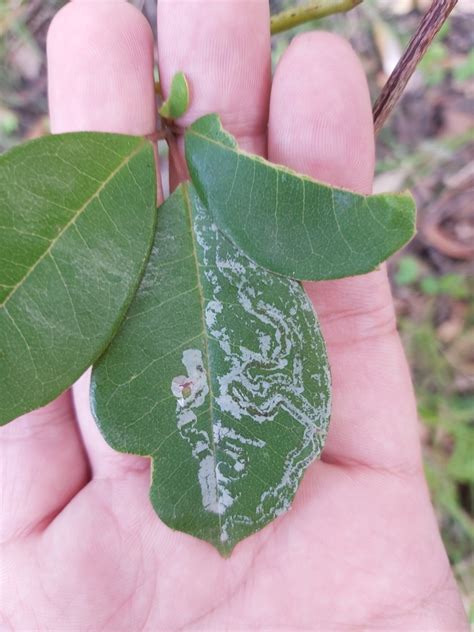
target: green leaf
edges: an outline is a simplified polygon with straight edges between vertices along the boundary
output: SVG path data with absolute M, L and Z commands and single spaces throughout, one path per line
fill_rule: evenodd
M 156 178 L 152 144 L 142 138 L 92 133 L 76 133 L 47 137 L 19 146 L 0 157 L 0 423 L 5 423 L 24 413 L 47 403 L 64 391 L 101 353 L 116 330 L 137 287 L 153 238 L 156 219 Z
M 192 180 L 219 227 L 239 248 L 260 265 L 275 272 L 301 280 L 332 279 L 370 272 L 407 242 L 414 235 L 415 209 L 412 197 L 408 193 L 396 195 L 390 194 L 365 196 L 329 186 L 239 150 L 234 138 L 224 131 L 216 115 L 209 115 L 200 119 L 189 128 L 186 134 L 186 157 Z
M 445 62 L 449 55 L 449 50 L 442 42 L 440 38 L 437 38 L 430 46 L 419 64 L 419 69 L 423 75 L 427 86 L 435 86 L 440 84 L 444 79 L 447 73 Z
M 446 295 L 459 300 L 469 298 L 470 292 L 466 279 L 462 276 L 458 274 L 448 274 L 437 277 L 435 276 L 427 276 L 420 280 L 420 287 L 423 293 L 429 295 Z
M 441 294 L 445 294 L 455 299 L 467 299 L 470 295 L 470 290 L 468 285 L 467 278 L 459 274 L 447 274 L 439 277 L 439 291 Z
M 453 428 L 455 439 L 453 452 L 449 461 L 447 470 L 450 475 L 458 481 L 474 484 L 474 461 L 473 457 L 474 451 L 474 427 L 470 423 Z
M 109 445 L 120 451 L 153 457 L 151 499 L 157 513 L 167 525 L 211 542 L 223 555 L 228 555 L 239 540 L 257 531 L 289 507 L 304 470 L 321 452 L 327 430 L 330 402 L 330 380 L 325 347 L 313 310 L 299 283 L 260 269 L 221 235 L 192 187 L 183 184 L 159 210 L 156 240 L 144 276 L 121 329 L 95 367 L 92 378 L 92 405 L 99 426 Z
M 460 64 L 454 67 L 453 75 L 456 81 L 461 82 L 467 81 L 474 77 L 474 49 L 471 50 Z
M 420 287 L 423 293 L 429 295 L 436 295 L 440 293 L 440 289 L 439 282 L 438 278 L 433 276 L 428 276 L 421 279 L 420 283 Z
M 189 106 L 189 87 L 185 76 L 183 72 L 179 72 L 173 76 L 168 97 L 159 110 L 161 116 L 168 119 L 177 119 L 185 114 Z
M 408 255 L 401 258 L 399 262 L 398 270 L 395 275 L 394 278 L 397 285 L 410 285 L 416 282 L 420 275 L 420 266 L 416 258 Z

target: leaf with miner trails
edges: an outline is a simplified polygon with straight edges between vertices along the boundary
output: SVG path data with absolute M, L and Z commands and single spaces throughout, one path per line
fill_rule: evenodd
M 157 234 L 143 280 L 120 331 L 92 372 L 92 401 L 97 422 L 106 440 L 118 451 L 151 456 L 153 463 L 151 501 L 165 524 L 211 542 L 224 556 L 229 554 L 238 541 L 255 532 L 289 508 L 304 470 L 321 452 L 327 432 L 330 404 L 330 378 L 324 343 L 310 303 L 299 283 L 261 269 L 221 235 L 192 186 L 185 183 L 159 208 Z

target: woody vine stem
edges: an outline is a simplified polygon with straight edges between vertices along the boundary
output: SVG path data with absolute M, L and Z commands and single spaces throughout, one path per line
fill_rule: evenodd
M 406 85 L 432 41 L 456 5 L 458 0 L 434 0 L 431 6 L 423 18 L 399 61 L 383 88 L 373 107 L 374 129 L 376 134 L 380 131 L 400 97 Z

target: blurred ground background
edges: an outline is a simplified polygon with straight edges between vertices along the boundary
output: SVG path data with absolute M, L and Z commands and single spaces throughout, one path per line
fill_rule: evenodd
M 466 609 L 474 623 L 474 173 L 474 1 L 460 0 L 455 11 L 432 45 L 391 118 L 378 137 L 375 191 L 395 191 L 409 187 L 416 197 L 419 215 L 417 238 L 390 262 L 390 270 L 401 332 L 416 386 L 426 471 L 444 542 L 463 595 Z M 63 0 L 0 0 L 0 150 L 48 132 L 46 85 L 45 38 L 51 17 L 64 4 Z M 377 95 L 415 29 L 422 14 L 430 4 L 429 0 L 367 0 L 350 13 L 330 17 L 273 38 L 273 60 L 275 64 L 294 33 L 304 30 L 318 28 L 337 32 L 349 39 L 363 60 L 373 98 Z M 154 25 L 156 0 L 134 0 Z M 298 0 L 271 0 L 272 13 L 299 4 Z

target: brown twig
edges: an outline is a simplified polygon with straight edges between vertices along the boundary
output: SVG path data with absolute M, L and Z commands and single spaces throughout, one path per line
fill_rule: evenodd
M 168 144 L 169 150 L 170 165 L 173 165 L 175 170 L 176 175 L 179 182 L 186 180 L 188 176 L 187 171 L 186 164 L 178 146 L 178 137 L 171 129 L 167 130 L 167 135 L 166 139 Z
M 401 95 L 407 83 L 430 44 L 457 3 L 457 0 L 433 0 L 432 5 L 424 16 L 401 58 L 383 88 L 373 107 L 374 129 L 376 134 L 380 131 Z
M 164 200 L 164 195 L 162 178 L 161 161 L 159 153 L 159 149 L 157 141 L 153 145 L 153 149 L 155 161 L 157 181 L 157 188 L 156 192 L 157 202 L 158 207 Z
M 146 137 L 150 142 L 155 143 L 161 140 L 166 140 L 167 138 L 167 133 L 164 129 L 160 129 L 147 135 L 146 136 Z

